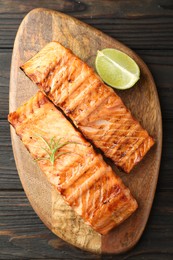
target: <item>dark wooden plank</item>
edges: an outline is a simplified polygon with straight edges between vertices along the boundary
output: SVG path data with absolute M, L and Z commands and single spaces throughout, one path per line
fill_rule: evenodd
M 22 192 L 4 192 L 0 191 L 0 198 L 0 259 L 77 259 L 98 259 L 101 257 L 87 253 L 69 245 L 51 233 L 41 222 L 32 209 L 24 193 Z M 173 201 L 173 192 L 158 192 L 156 196 L 150 217 L 145 231 L 140 241 L 133 250 L 121 256 L 114 256 L 114 259 L 138 259 L 136 260 L 145 259 L 171 259 L 173 252 L 172 242 L 173 238 L 172 205 Z M 104 256 L 103 259 L 113 259 L 109 256 Z
M 10 129 L 9 125 L 7 121 L 1 120 L 0 123 L 0 190 L 12 189 L 15 190 L 23 190 L 18 174 L 16 168 L 13 153 L 11 144 Z
M 0 118 L 7 118 L 8 111 L 8 107 L 9 101 L 8 103 L 9 95 L 9 81 L 10 73 L 11 55 L 11 51 L 5 50 L 7 51 L 0 52 Z
M 108 17 L 108 16 L 112 17 L 116 16 L 120 18 L 126 17 L 129 18 L 135 18 L 139 16 L 148 17 L 154 16 L 173 17 L 172 9 L 173 11 L 172 0 L 157 1 L 159 0 L 144 0 L 142 4 L 136 3 L 139 1 L 134 0 L 130 1 L 126 0 L 123 1 L 119 0 L 114 1 L 110 0 L 88 0 L 78 1 L 68 0 L 64 1 L 56 0 L 50 0 L 47 3 L 47 0 L 36 0 L 32 2 L 28 0 L 23 1 L 21 0 L 7 0 L 5 1 L 0 1 L 1 7 L 1 13 L 23 13 L 28 12 L 34 8 L 40 7 L 45 8 L 50 8 L 55 9 L 60 11 L 71 12 L 75 13 L 77 17 L 78 16 L 82 16 L 86 18 L 90 18 L 93 14 L 97 17 Z
M 146 0 L 141 3 L 137 1 L 123 1 L 119 0 L 115 1 L 108 0 L 94 1 L 95 0 L 73 1 L 68 0 L 66 1 L 57 0 L 55 1 L 51 0 L 48 5 L 47 0 L 39 1 L 31 1 L 27 0 L 23 1 L 19 0 L 14 1 L 12 0 L 7 0 L 5 1 L 0 1 L 0 48 L 12 48 L 16 32 L 21 21 L 26 14 L 27 13 L 34 8 L 43 7 L 52 9 L 72 15 L 112 36 L 128 45 L 132 48 L 144 49 L 172 49 L 173 33 L 173 24 L 172 20 L 173 14 L 172 1 L 170 0 L 163 1 L 153 0 Z

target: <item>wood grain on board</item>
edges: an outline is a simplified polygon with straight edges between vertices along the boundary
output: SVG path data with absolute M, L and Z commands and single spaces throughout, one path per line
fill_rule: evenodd
M 165 50 L 172 49 L 173 35 L 173 25 L 172 21 L 173 15 L 172 0 L 144 0 L 140 2 L 137 0 L 128 1 L 130 0 L 84 0 L 80 1 L 70 0 L 41 0 L 31 1 L 27 0 L 23 1 L 19 0 L 8 0 L 4 1 L 0 1 L 0 8 L 1 12 L 0 19 L 0 46 L 7 48 L 12 48 L 15 35 L 21 20 L 26 14 L 34 8 L 41 7 L 48 8 L 63 12 L 73 16 L 99 29 L 113 37 L 117 38 L 129 46 L 136 49 L 147 49 L 152 50 L 159 49 Z
M 160 108 L 157 93 L 153 79 L 148 69 L 141 59 L 131 50 L 119 42 L 111 38 L 97 30 L 75 19 L 64 14 L 49 10 L 43 9 L 35 9 L 26 16 L 19 28 L 14 45 L 11 70 L 10 91 L 10 111 L 13 111 L 37 92 L 37 88 L 24 74 L 19 68 L 22 64 L 38 52 L 44 45 L 53 40 L 57 40 L 66 47 L 70 48 L 74 53 L 93 67 L 97 50 L 107 47 L 111 47 L 116 48 L 126 53 L 134 59 L 139 65 L 141 72 L 141 78 L 134 88 L 118 93 L 132 113 L 155 139 L 156 144 L 137 167 L 128 176 L 122 173 L 119 173 L 123 180 L 139 203 L 139 208 L 135 214 L 117 228 L 113 230 L 106 236 L 102 236 L 91 230 L 90 232 L 86 229 L 87 225 L 79 218 L 78 224 L 76 226 L 76 220 L 71 209 L 67 208 L 66 218 L 70 217 L 67 222 L 64 218 L 64 225 L 60 222 L 56 221 L 62 211 L 55 202 L 55 193 L 53 189 L 47 182 L 43 175 L 35 165 L 27 152 L 13 130 L 11 131 L 12 137 L 13 149 L 17 167 L 22 184 L 33 208 L 45 224 L 56 234 L 72 244 L 89 251 L 99 253 L 119 253 L 127 251 L 135 245 L 139 239 L 145 227 L 149 215 L 153 200 L 158 176 L 160 161 L 162 141 L 162 128 Z M 69 222 L 77 227 L 80 222 L 81 228 L 74 228 L 69 233 Z M 61 206 L 66 208 L 65 202 L 61 201 Z M 76 238 L 80 236 L 85 238 L 85 241 Z M 94 242 L 90 243 L 86 241 L 91 239 L 91 235 Z M 58 200 L 60 195 L 56 194 Z M 83 235 L 80 231 L 83 230 Z

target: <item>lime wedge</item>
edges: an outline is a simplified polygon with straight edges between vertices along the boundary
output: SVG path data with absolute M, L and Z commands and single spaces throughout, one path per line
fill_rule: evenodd
M 140 75 L 140 71 L 138 66 L 135 61 L 126 54 L 118 50 L 114 49 L 107 48 L 100 51 L 98 51 L 95 63 L 96 69 L 99 75 L 105 83 L 115 88 L 123 90 L 126 89 L 131 88 L 139 79 Z

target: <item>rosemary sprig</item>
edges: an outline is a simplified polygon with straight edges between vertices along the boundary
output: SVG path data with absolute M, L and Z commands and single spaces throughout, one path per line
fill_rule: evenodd
M 69 144 L 78 144 L 77 142 L 73 142 L 67 141 L 63 143 L 61 142 L 62 138 L 59 138 L 56 142 L 55 140 L 55 136 L 51 138 L 49 143 L 40 135 L 39 134 L 35 134 L 35 136 L 39 137 L 45 144 L 46 145 L 46 149 L 45 147 L 41 147 L 47 154 L 48 155 L 47 157 L 39 158 L 35 159 L 35 161 L 46 160 L 50 161 L 53 166 L 55 161 L 59 157 L 64 154 L 70 153 L 72 152 L 60 152 L 57 154 L 56 154 L 58 150 L 65 146 Z

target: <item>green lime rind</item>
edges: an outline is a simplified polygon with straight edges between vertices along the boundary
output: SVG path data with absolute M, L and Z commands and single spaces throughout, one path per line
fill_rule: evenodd
M 140 71 L 138 66 L 135 61 L 126 54 L 122 52 L 115 49 L 104 49 L 102 50 L 97 52 L 97 56 L 95 62 L 96 69 L 99 75 L 105 83 L 117 89 L 121 89 L 122 90 L 130 88 L 139 80 L 140 76 Z

